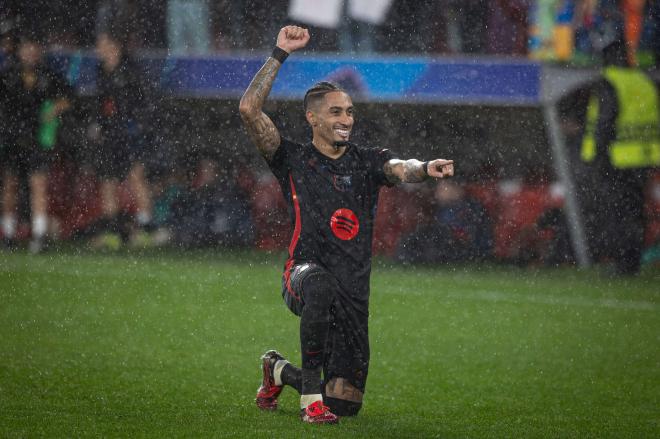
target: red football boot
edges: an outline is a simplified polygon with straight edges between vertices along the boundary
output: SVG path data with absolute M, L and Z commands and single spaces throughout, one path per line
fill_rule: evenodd
M 263 410 L 273 410 L 277 409 L 278 402 L 277 399 L 283 389 L 283 386 L 276 386 L 274 381 L 273 370 L 275 363 L 279 360 L 284 360 L 284 357 L 274 350 L 270 350 L 261 357 L 262 363 L 262 372 L 263 374 L 262 383 L 257 392 L 255 401 L 257 406 L 258 407 Z
M 303 410 L 301 410 L 301 418 L 303 422 L 314 424 L 333 424 L 338 423 L 338 417 L 330 411 L 328 407 L 324 405 L 322 401 L 316 401 L 309 405 Z

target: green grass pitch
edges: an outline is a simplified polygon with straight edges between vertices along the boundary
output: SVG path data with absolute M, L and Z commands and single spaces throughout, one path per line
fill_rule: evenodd
M 344 419 L 336 426 L 303 426 L 298 418 L 298 397 L 292 389 L 285 389 L 277 413 L 261 413 L 252 402 L 260 377 L 258 356 L 268 348 L 275 348 L 299 364 L 298 321 L 285 307 L 278 292 L 284 256 L 253 253 L 167 253 L 103 255 L 69 252 L 33 256 L 0 253 L 0 437 L 325 437 L 460 438 L 595 437 L 660 437 L 660 271 L 651 268 L 635 279 L 615 279 L 599 276 L 596 271 L 521 269 L 506 267 L 412 268 L 387 266 L 381 260 L 373 270 L 370 327 L 372 360 L 364 407 L 358 418 Z

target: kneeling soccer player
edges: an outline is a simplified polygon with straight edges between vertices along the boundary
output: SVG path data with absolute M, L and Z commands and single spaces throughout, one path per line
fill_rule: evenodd
M 438 159 L 427 162 L 395 159 L 390 151 L 382 148 L 365 148 L 348 142 L 354 121 L 352 100 L 346 91 L 332 83 L 320 82 L 308 90 L 303 103 L 306 118 L 312 129 L 312 141 L 304 144 L 284 139 L 262 108 L 282 64 L 291 52 L 305 47 L 310 38 L 307 29 L 287 25 L 279 33 L 273 53 L 256 75 L 240 101 L 240 113 L 248 133 L 278 180 L 289 206 L 293 225 L 293 234 L 282 282 L 283 298 L 290 310 L 300 317 L 302 368 L 295 367 L 276 351 L 267 351 L 262 358 L 263 381 L 256 398 L 257 407 L 268 410 L 275 409 L 284 385 L 290 385 L 300 393 L 301 418 L 305 423 L 337 423 L 338 417 L 356 415 L 362 406 L 369 364 L 368 317 L 369 281 L 371 266 L 372 231 L 379 190 L 384 185 L 393 185 L 399 182 L 420 182 L 429 177 L 442 178 L 453 175 L 453 161 Z

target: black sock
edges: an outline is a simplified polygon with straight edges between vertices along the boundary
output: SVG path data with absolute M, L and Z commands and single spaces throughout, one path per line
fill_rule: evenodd
M 301 388 L 300 395 L 316 395 L 321 393 L 321 368 L 319 367 L 315 369 L 301 369 Z
M 119 222 L 117 217 L 116 216 L 111 218 L 106 219 L 106 231 L 112 233 L 119 233 Z
M 95 235 L 107 232 L 109 228 L 109 223 L 110 219 L 107 217 L 102 217 L 97 220 L 89 227 L 89 231 L 90 231 L 92 235 Z
M 288 363 L 282 369 L 280 376 L 281 380 L 284 385 L 288 385 L 296 389 L 298 393 L 302 393 L 302 370 Z
M 321 385 L 321 374 L 323 368 L 319 367 L 314 369 L 307 369 L 303 368 L 301 371 L 301 395 L 322 394 Z
M 128 242 L 130 234 L 131 225 L 133 221 L 132 216 L 125 213 L 121 212 L 116 219 L 117 228 L 116 233 L 118 233 L 124 243 Z

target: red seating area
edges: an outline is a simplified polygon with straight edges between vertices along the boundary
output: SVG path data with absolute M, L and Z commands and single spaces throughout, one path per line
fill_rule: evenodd
M 79 172 L 70 162 L 57 162 L 51 169 L 49 183 L 49 208 L 51 219 L 57 220 L 60 239 L 69 239 L 75 232 L 84 228 L 93 222 L 99 217 L 101 210 L 98 183 L 93 173 L 83 171 Z M 123 181 L 119 189 L 120 205 L 122 210 L 133 214 L 136 209 L 133 195 L 126 181 Z
M 286 204 L 284 199 L 278 182 L 275 177 L 268 173 L 264 173 L 257 178 L 250 193 L 250 197 L 252 208 L 252 215 L 256 231 L 256 247 L 263 250 L 275 250 L 284 249 L 288 246 L 291 232 Z
M 550 184 L 526 185 L 511 181 L 498 184 L 498 191 L 493 200 L 493 194 L 489 194 L 488 202 L 494 210 L 489 212 L 494 220 L 494 256 L 499 259 L 508 260 L 514 260 L 520 257 L 522 252 L 535 251 L 545 241 L 553 237 L 545 233 L 537 233 L 536 224 L 540 216 L 550 208 L 559 207 L 563 204 L 563 197 L 553 196 Z
M 497 259 L 514 260 L 520 252 L 551 238 L 547 233 L 537 231 L 535 225 L 540 215 L 548 209 L 563 206 L 563 197 L 557 185 L 550 184 L 526 185 L 512 180 L 487 183 L 471 183 L 466 186 L 467 193 L 481 202 L 493 219 L 495 244 L 494 254 Z M 427 186 L 404 185 L 398 187 L 382 189 L 375 225 L 374 253 L 389 256 L 393 255 L 401 238 L 415 229 L 419 225 L 431 220 L 433 208 L 432 194 Z M 50 182 L 50 213 L 58 221 L 61 239 L 66 239 L 96 219 L 100 212 L 97 182 L 92 173 L 76 172 L 72 164 L 59 163 L 51 169 Z M 275 178 L 267 173 L 247 177 L 245 173 L 240 173 L 244 176 L 239 183 L 250 195 L 253 217 L 257 232 L 256 247 L 265 250 L 286 249 L 290 238 L 289 218 L 279 186 Z M 648 223 L 645 240 L 649 246 L 660 241 L 660 171 L 655 171 L 648 183 L 646 195 L 646 212 Z M 129 213 L 135 210 L 134 200 L 125 182 L 121 187 L 122 208 Z M 25 223 L 19 227 L 19 238 L 28 236 L 30 230 Z

